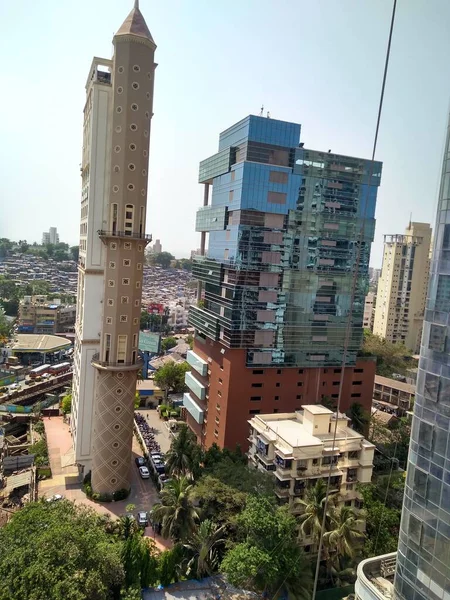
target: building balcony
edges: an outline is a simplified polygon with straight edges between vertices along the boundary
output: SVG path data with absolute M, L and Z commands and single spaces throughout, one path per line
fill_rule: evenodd
M 278 497 L 283 498 L 285 498 L 289 496 L 290 494 L 290 488 L 288 487 L 282 488 L 278 486 L 275 486 L 275 493 Z
M 183 405 L 195 421 L 200 425 L 207 422 L 205 418 L 205 411 L 201 407 L 192 397 L 189 393 L 184 393 L 183 398 Z
M 152 235 L 138 232 L 128 231 L 122 231 L 114 230 L 110 231 L 104 230 L 98 230 L 97 232 L 100 238 L 111 238 L 109 237 L 128 239 L 137 239 L 146 241 L 147 243 L 152 241 Z
M 91 365 L 100 370 L 119 371 L 129 371 L 138 370 L 142 369 L 143 365 L 143 360 L 138 356 L 135 362 L 122 362 L 118 361 L 114 362 L 110 361 L 104 361 L 100 360 L 99 352 L 93 355 L 91 361 Z
M 191 371 L 187 371 L 185 375 L 185 383 L 189 389 L 192 393 L 200 399 L 198 400 L 204 401 L 206 394 L 206 387 L 199 381 L 193 376 Z

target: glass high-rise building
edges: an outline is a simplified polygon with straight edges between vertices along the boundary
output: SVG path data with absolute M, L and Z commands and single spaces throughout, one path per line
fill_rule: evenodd
M 321 402 L 324 397 L 337 402 L 344 346 L 348 346 L 341 408 L 346 409 L 353 402 L 372 402 L 374 364 L 357 358 L 362 339 L 364 302 L 367 291 L 370 248 L 374 233 L 376 196 L 381 176 L 381 163 L 358 158 L 304 148 L 300 141 L 300 124 L 250 115 L 220 134 L 218 153 L 200 163 L 199 182 L 205 185 L 205 206 L 198 211 L 196 229 L 201 233 L 205 255 L 195 258 L 193 272 L 205 293 L 202 302 L 190 311 L 190 322 L 196 329 L 195 348 L 188 358 L 193 370 L 186 380 L 189 390 L 184 403 L 188 413 L 188 421 L 205 446 L 215 442 L 221 445 L 246 444 L 247 420 L 252 414 L 293 411 L 308 403 Z M 347 326 L 351 310 L 350 338 L 346 344 Z M 358 276 L 353 290 L 355 268 Z M 210 241 L 205 249 L 206 232 Z M 209 202 L 209 186 L 213 193 Z
M 430 270 L 430 281 L 424 321 L 409 456 L 407 477 L 398 551 L 395 587 L 398 598 L 404 600 L 450 600 L 450 355 L 450 124 L 449 120 L 443 165 L 435 230 L 434 246 Z

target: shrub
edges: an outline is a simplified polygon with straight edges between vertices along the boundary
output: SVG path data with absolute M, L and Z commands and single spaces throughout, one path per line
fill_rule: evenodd
M 38 420 L 34 425 L 34 430 L 40 435 L 44 435 L 45 433 L 45 428 L 44 424 L 42 420 Z
M 125 489 L 121 489 L 113 493 L 113 500 L 115 501 L 119 501 L 124 499 L 127 498 L 130 492 L 130 490 Z
M 114 499 L 113 498 L 112 494 L 106 493 L 102 493 L 104 494 L 99 494 L 99 499 L 97 499 L 101 502 L 110 502 Z
M 92 498 L 93 494 L 91 485 L 88 483 L 87 483 L 83 485 L 83 490 L 88 498 Z
M 95 501 L 99 501 L 100 499 L 100 494 L 98 493 L 92 493 L 92 490 L 91 493 L 91 499 Z

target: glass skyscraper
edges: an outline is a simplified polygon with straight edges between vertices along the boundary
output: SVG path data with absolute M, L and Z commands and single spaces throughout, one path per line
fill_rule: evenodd
M 450 367 L 450 124 L 449 120 L 443 164 L 435 231 L 434 247 L 430 271 L 430 281 L 423 330 L 406 484 L 397 560 L 395 587 L 398 598 L 404 600 L 450 600 Z
M 376 196 L 381 177 L 381 163 L 358 158 L 304 148 L 300 140 L 301 126 L 295 123 L 249 115 L 220 134 L 218 152 L 200 163 L 199 182 L 205 186 L 204 205 L 197 213 L 196 229 L 202 234 L 201 245 L 205 255 L 195 257 L 193 273 L 205 292 L 197 307 L 191 307 L 189 321 L 196 329 L 194 347 L 187 359 L 193 370 L 185 379 L 189 389 L 184 398 L 187 422 L 202 444 L 233 447 L 238 442 L 244 449 L 248 443 L 248 418 L 255 414 L 297 411 L 304 404 L 320 403 L 326 398 L 336 405 L 342 378 L 341 410 L 347 410 L 352 403 L 359 402 L 369 411 L 372 399 L 375 363 L 357 356 L 362 341 L 364 300 L 367 291 L 370 248 L 374 233 Z M 344 347 L 348 347 L 344 370 L 342 364 Z M 351 318 L 348 344 L 346 339 Z

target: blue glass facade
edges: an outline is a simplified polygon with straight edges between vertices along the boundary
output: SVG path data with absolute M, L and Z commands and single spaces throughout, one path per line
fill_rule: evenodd
M 449 120 L 442 172 L 426 311 L 424 320 L 410 446 L 405 493 L 399 540 L 395 586 L 397 597 L 402 600 L 435 600 L 450 599 L 450 365 L 450 118 Z
M 190 321 L 201 335 L 220 342 L 226 347 L 247 349 L 247 366 L 325 366 L 341 364 L 352 294 L 353 272 L 358 269 L 357 287 L 354 295 L 352 322 L 347 364 L 353 365 L 361 342 L 364 299 L 367 291 L 370 248 L 374 233 L 376 196 L 381 176 L 381 163 L 305 149 L 300 144 L 301 125 L 250 115 L 222 133 L 219 142 L 219 154 L 232 157 L 228 169 L 212 178 L 211 210 L 221 207 L 225 209 L 224 227 L 221 231 L 216 222 L 210 227 L 207 257 L 199 257 L 194 266 L 194 275 L 205 284 L 204 306 L 191 309 Z M 207 162 L 218 160 L 213 157 L 202 162 L 203 170 L 208 170 Z

